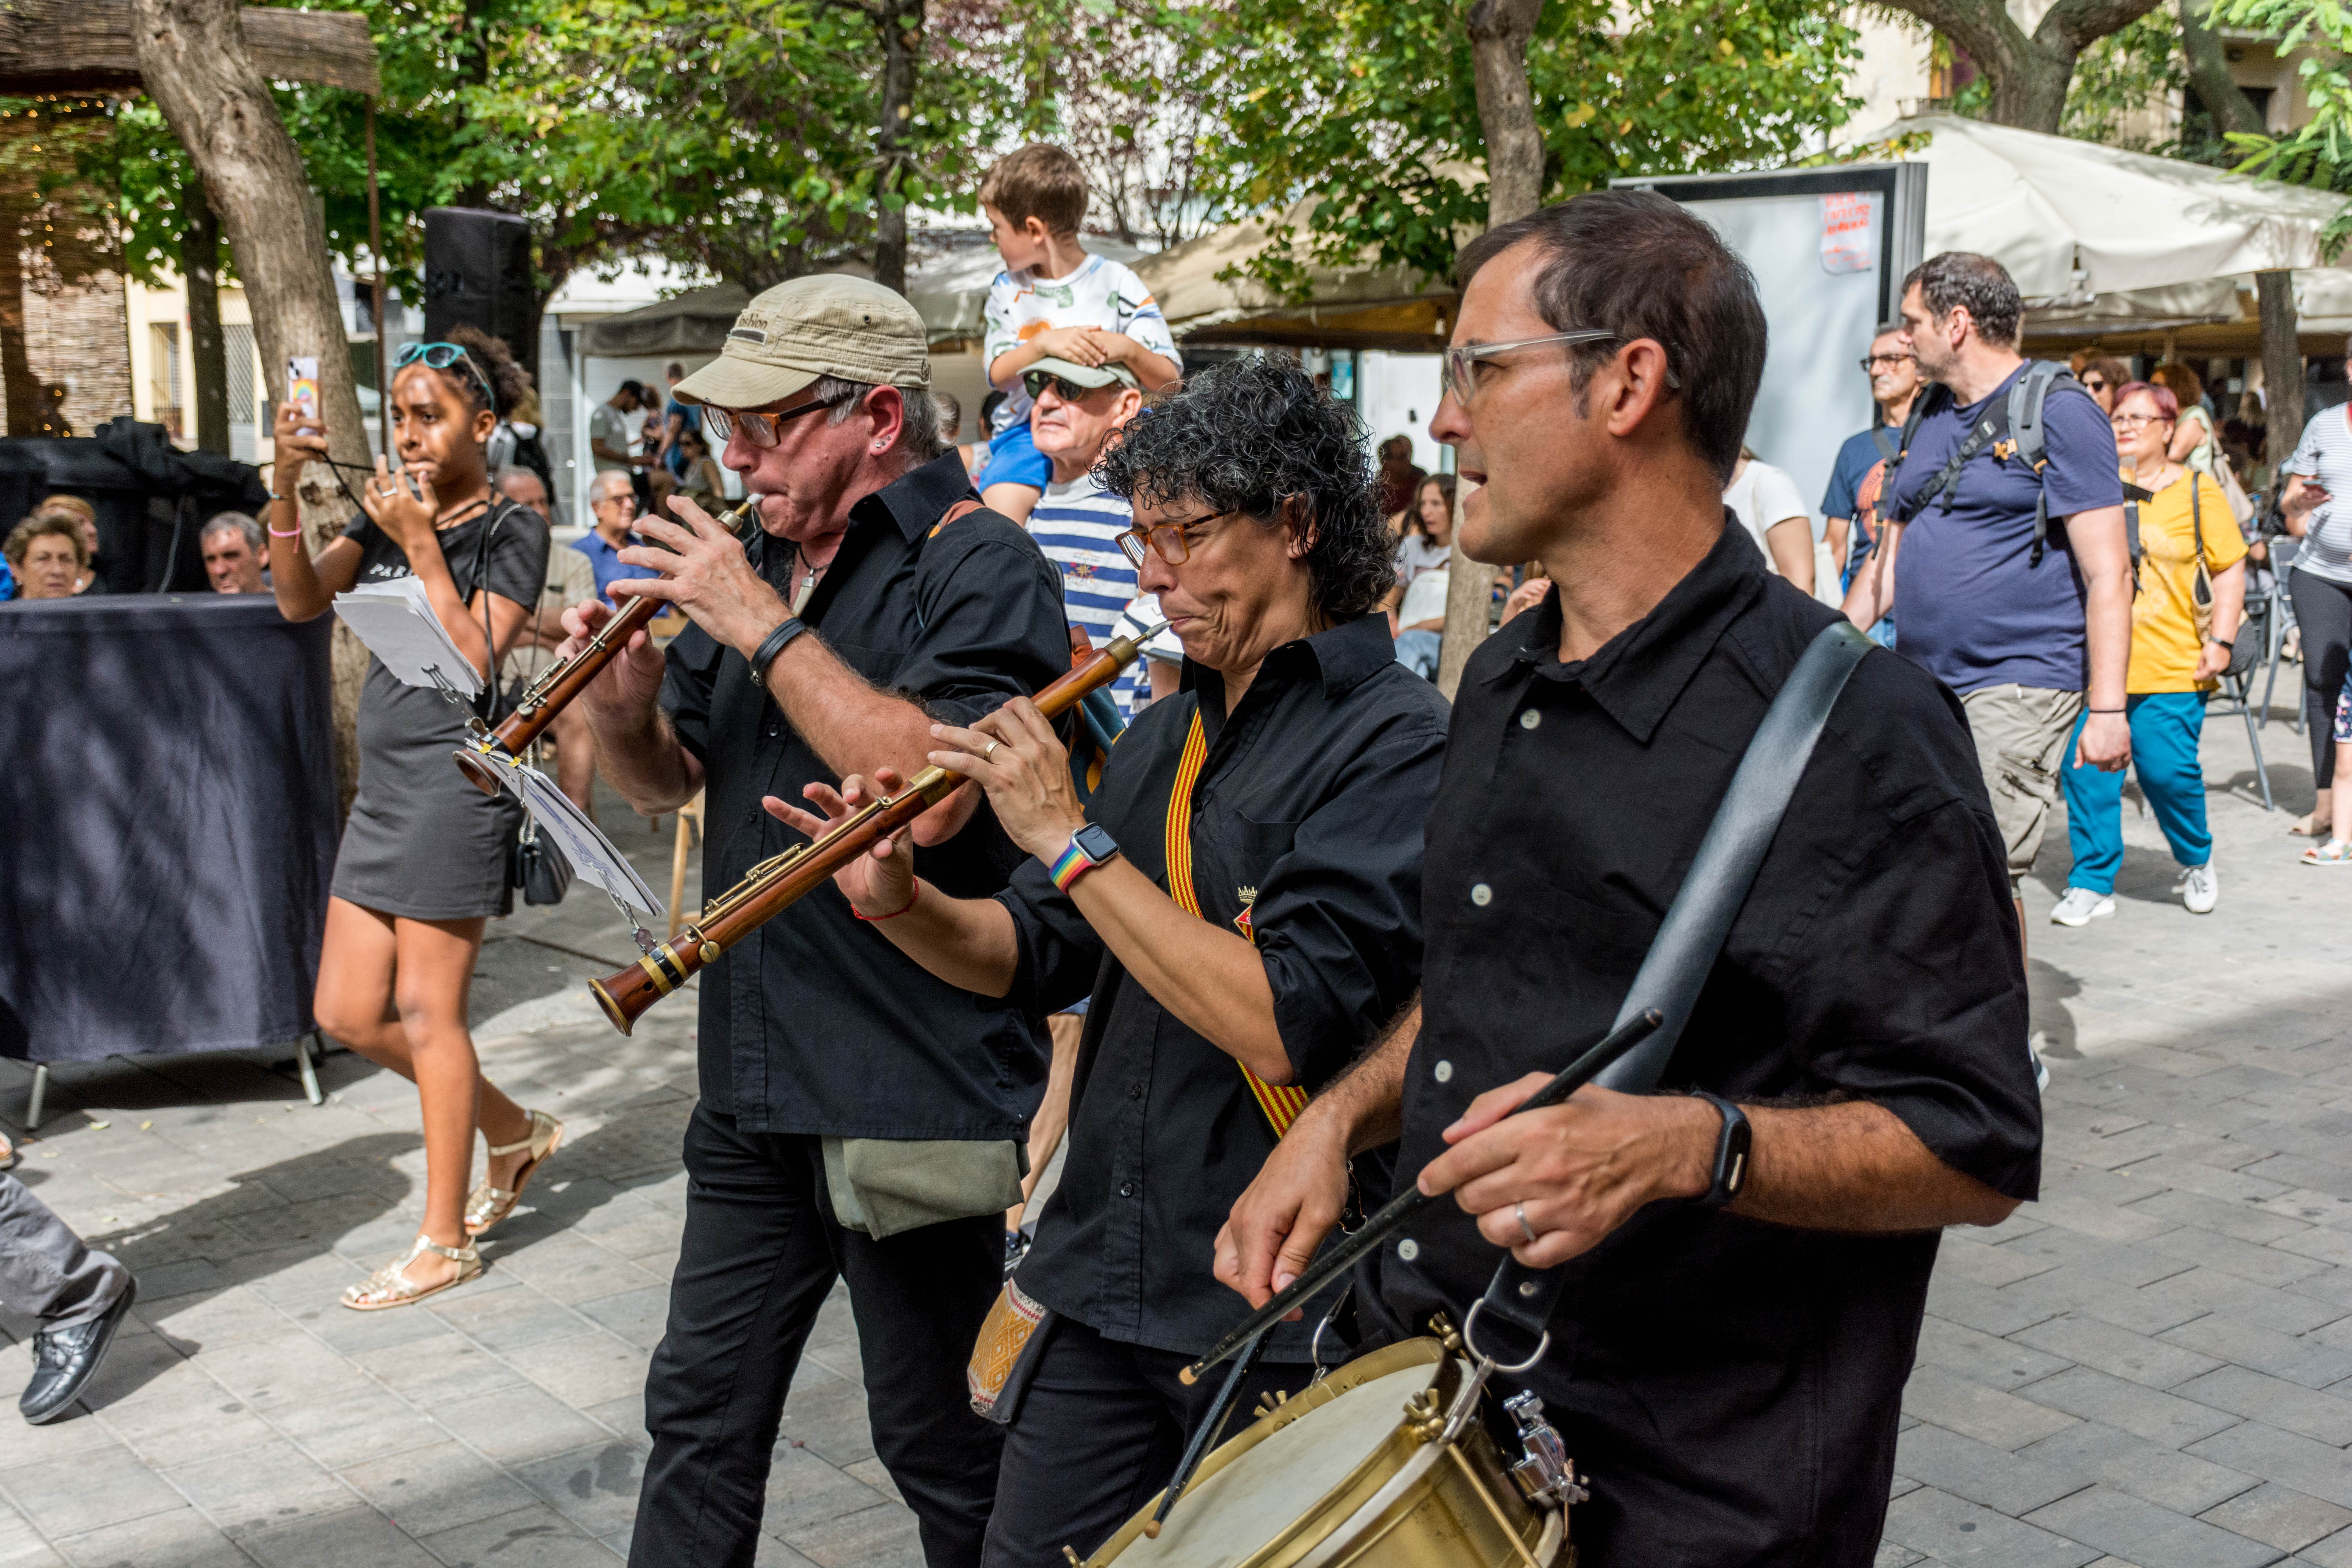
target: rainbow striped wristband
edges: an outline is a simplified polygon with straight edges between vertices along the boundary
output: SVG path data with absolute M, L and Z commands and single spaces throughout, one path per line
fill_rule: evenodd
M 1050 868 L 1049 874 L 1056 889 L 1066 894 L 1078 879 L 1117 854 L 1117 846 L 1097 825 L 1089 824 L 1081 827 Z M 1081 842 L 1090 833 L 1104 840 L 1100 855 L 1090 854 Z

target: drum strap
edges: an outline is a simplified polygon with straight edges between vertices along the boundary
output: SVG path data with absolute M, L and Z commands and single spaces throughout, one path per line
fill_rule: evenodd
M 1206 760 L 1207 745 L 1202 719 L 1196 709 L 1171 787 L 1165 825 L 1165 858 L 1168 889 L 1174 901 L 1196 918 L 1203 918 L 1192 884 L 1191 837 L 1193 792 Z M 1255 1100 L 1278 1141 L 1304 1108 L 1309 1096 L 1297 1085 L 1270 1085 L 1237 1058 L 1236 1063 Z M 1255 943 L 1246 909 L 1240 921 L 1244 935 Z
M 1817 635 L 1779 692 L 1755 732 L 1691 866 L 1633 981 L 1612 1026 L 1622 1026 L 1648 1008 L 1658 1009 L 1665 1022 L 1651 1037 L 1598 1075 L 1594 1082 L 1620 1092 L 1641 1093 L 1655 1089 L 1773 838 L 1833 705 L 1857 663 L 1873 644 L 1843 617 Z M 1486 1291 L 1485 1314 L 1501 1318 L 1533 1340 L 1543 1334 L 1565 1286 L 1565 1269 L 1529 1269 L 1507 1256 Z

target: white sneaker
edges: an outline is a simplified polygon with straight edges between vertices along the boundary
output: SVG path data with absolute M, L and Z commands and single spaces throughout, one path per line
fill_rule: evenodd
M 2052 922 L 2070 927 L 2082 927 L 2094 919 L 2113 917 L 2116 910 L 2112 895 L 2103 895 L 2084 888 L 2069 886 L 2053 910 L 2051 917 Z
M 2210 861 L 2204 865 L 2185 869 L 2179 884 L 2184 906 L 2190 912 L 2200 914 L 2210 913 L 2215 908 L 2218 900 L 2218 878 Z

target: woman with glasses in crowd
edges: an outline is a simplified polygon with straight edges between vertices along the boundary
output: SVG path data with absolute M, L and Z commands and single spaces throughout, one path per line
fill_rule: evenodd
M 422 1226 L 407 1254 L 341 1293 L 344 1306 L 367 1311 L 413 1304 L 478 1275 L 483 1266 L 473 1239 L 503 1218 L 562 1134 L 560 1122 L 520 1107 L 482 1077 L 467 1020 L 469 986 L 487 918 L 509 912 L 509 857 L 521 812 L 509 795 L 484 795 L 450 762 L 464 739 L 463 721 L 437 690 L 407 686 L 371 658 L 358 710 L 360 778 L 336 863 L 313 1006 L 320 1027 L 418 1086 L 427 1173 Z M 316 557 L 302 548 L 295 488 L 311 463 L 331 464 L 327 437 L 292 402 L 280 404 L 273 430 L 276 461 L 269 531 L 274 594 L 289 619 L 311 620 L 354 585 L 413 577 L 423 585 L 434 614 L 495 700 L 499 663 L 541 596 L 551 535 L 542 518 L 491 489 L 486 444 L 530 384 L 501 342 L 462 326 L 448 343 L 410 344 L 396 359 L 390 402 L 400 470 L 379 459 L 360 497 L 361 514 Z M 491 1145 L 485 1183 L 467 1194 L 477 1127 Z
M 2179 887 L 2186 909 L 2201 915 L 2215 909 L 2218 893 L 2200 750 L 2205 702 L 2229 664 L 2244 603 L 2246 546 L 2220 484 L 2174 457 L 2180 407 L 2169 388 L 2133 382 L 2118 388 L 2111 421 L 2126 479 L 2154 497 L 2136 505 L 2139 553 L 2126 695 L 2133 771 L 2182 872 Z M 2074 864 L 2052 920 L 2074 927 L 2115 913 L 2114 885 L 2122 858 L 2121 803 L 2123 773 L 2078 764 L 2070 742 L 2061 769 Z
M 1392 550 L 1353 417 L 1293 363 L 1267 358 L 1212 367 L 1122 428 L 1094 471 L 1134 506 L 1135 528 L 1119 541 L 1184 645 L 1189 686 L 1143 710 L 1112 752 L 1091 803 L 1079 807 L 1063 746 L 1032 704 L 1018 698 L 971 728 L 938 725 L 931 761 L 973 778 L 1026 861 L 997 898 L 958 898 L 913 877 L 906 851 L 887 844 L 838 878 L 859 917 L 939 977 L 987 996 L 1021 995 L 1047 1012 L 1090 995 L 1063 1174 L 1009 1289 L 1053 1313 L 1034 1331 L 1009 1427 L 982 1563 L 1024 1568 L 1093 1549 L 1162 1487 L 1220 1379 L 1185 1387 L 1177 1373 L 1230 1325 L 1235 1307 L 1211 1270 L 1216 1233 L 1298 1108 L 1393 1018 L 1418 984 L 1422 826 L 1436 790 L 1446 703 L 1394 660 L 1381 601 L 1393 582 Z M 1307 1383 L 1312 1321 L 1277 1327 L 1244 1398 Z M 811 796 L 836 816 L 867 788 L 855 778 Z M 813 835 L 826 819 L 770 800 L 772 813 Z

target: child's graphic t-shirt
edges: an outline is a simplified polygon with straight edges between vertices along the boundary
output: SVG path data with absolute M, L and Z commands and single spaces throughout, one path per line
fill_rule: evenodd
M 991 366 L 1002 355 L 1047 329 L 1088 325 L 1132 337 L 1153 352 L 1181 364 L 1181 358 L 1159 306 L 1131 268 L 1104 257 L 1090 255 L 1076 271 L 1060 279 L 1040 279 L 1028 271 L 1000 271 L 991 287 L 985 308 L 984 363 Z M 992 432 L 1000 433 L 1028 419 L 1032 402 L 1025 386 L 1015 384 L 995 412 Z

